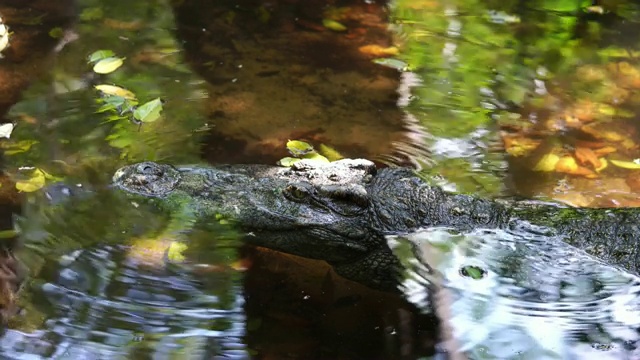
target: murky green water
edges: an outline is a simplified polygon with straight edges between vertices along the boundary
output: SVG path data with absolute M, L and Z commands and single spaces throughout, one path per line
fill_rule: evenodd
M 347 157 L 366 157 L 379 163 L 415 166 L 449 189 L 491 196 L 518 194 L 554 198 L 579 205 L 636 206 L 637 180 L 635 170 L 613 165 L 597 170 L 600 161 L 633 161 L 637 156 L 637 43 L 631 36 L 638 28 L 640 12 L 633 2 L 533 1 L 529 2 L 399 1 L 391 4 L 381 1 L 209 1 L 199 0 L 107 2 L 95 0 L 61 1 L 0 1 L 0 16 L 9 30 L 0 61 L 0 115 L 4 123 L 16 124 L 9 138 L 1 138 L 0 231 L 20 225 L 24 259 L 34 275 L 25 285 L 19 303 L 23 311 L 13 318 L 0 346 L 4 358 L 307 358 L 412 358 L 434 354 L 440 335 L 436 319 L 400 296 L 374 291 L 338 277 L 325 263 L 238 245 L 232 229 L 217 224 L 195 230 L 185 257 L 199 266 L 188 269 L 165 265 L 168 241 L 157 238 L 168 217 L 152 207 L 132 203 L 108 187 L 115 168 L 145 159 L 174 163 L 273 163 L 287 155 L 285 144 L 288 138 L 329 145 Z M 114 85 L 131 91 L 140 105 L 162 97 L 162 117 L 141 124 L 127 104 L 104 108 L 109 97 L 94 88 L 98 85 Z M 104 75 L 94 73 L 86 57 L 98 50 L 110 50 L 124 62 L 118 70 Z M 550 166 L 539 162 L 549 153 L 559 158 Z M 402 64 L 379 65 L 392 57 Z

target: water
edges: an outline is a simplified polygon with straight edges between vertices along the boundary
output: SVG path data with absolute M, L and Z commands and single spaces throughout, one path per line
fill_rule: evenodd
M 423 287 L 415 288 L 417 299 L 376 292 L 338 277 L 325 263 L 240 246 L 231 230 L 213 225 L 191 233 L 186 257 L 202 266 L 197 269 L 166 267 L 161 258 L 170 242 L 157 238 L 168 216 L 143 204 L 132 204 L 107 187 L 115 168 L 145 159 L 176 163 L 273 163 L 287 155 L 284 145 L 289 138 L 329 145 L 348 157 L 365 157 L 378 162 L 412 166 L 448 189 L 490 196 L 517 195 L 555 199 L 582 206 L 637 206 L 638 170 L 616 167 L 610 160 L 633 161 L 638 155 L 637 103 L 638 75 L 636 34 L 640 12 L 635 2 L 524 1 L 339 1 L 128 1 L 0 1 L 0 16 L 9 29 L 8 46 L 0 51 L 0 118 L 17 125 L 8 139 L 1 137 L 0 230 L 9 230 L 18 222 L 26 249 L 21 255 L 34 276 L 21 293 L 22 314 L 14 318 L 1 342 L 5 357 L 158 358 L 184 355 L 270 358 L 411 358 L 434 355 L 442 340 L 434 313 L 421 313 L 432 301 Z M 440 283 L 456 299 L 458 345 L 481 358 L 514 356 L 495 352 L 509 339 L 534 355 L 563 356 L 634 357 L 631 347 L 638 326 L 620 321 L 603 304 L 638 285 L 633 277 L 599 266 L 577 266 L 594 263 L 569 251 L 565 260 L 560 256 L 563 245 L 552 239 L 492 232 L 451 235 L 434 232 L 463 246 L 464 254 L 443 254 Z M 99 112 L 104 98 L 93 86 L 116 85 L 133 92 L 141 103 L 160 97 L 165 101 L 161 119 L 139 126 L 126 110 Z M 123 67 L 108 75 L 93 74 L 86 56 L 101 48 L 125 59 Z M 403 50 L 396 56 L 410 71 L 400 71 L 371 62 L 396 44 Z M 488 269 L 487 277 L 473 281 L 460 277 L 456 266 L 468 262 Z M 536 317 L 558 332 L 554 343 L 545 343 L 537 329 L 520 327 Z M 547 171 L 534 170 L 549 153 L 559 158 Z M 472 306 L 486 316 L 501 314 L 493 323 L 468 315 Z M 339 22 L 347 31 L 333 31 L 322 25 L 325 18 Z M 491 335 L 508 328 L 513 338 Z M 610 165 L 597 171 L 598 160 Z M 572 281 L 559 281 L 570 272 Z
M 46 278 L 33 296 L 34 301 L 49 304 L 44 327 L 30 334 L 10 330 L 0 341 L 1 353 L 5 358 L 26 359 L 65 358 L 117 359 L 138 358 L 168 358 L 185 354 L 194 359 L 211 359 L 222 353 L 229 357 L 244 358 L 249 357 L 242 339 L 245 334 L 242 289 L 237 287 L 227 289 L 233 298 L 229 300 L 219 297 L 207 290 L 197 278 L 188 274 L 163 270 L 145 270 L 126 258 L 126 250 L 122 247 L 99 247 L 74 252 L 48 267 Z
M 410 299 L 427 312 L 432 305 L 444 323 L 443 348 L 451 352 L 461 352 L 473 359 L 631 359 L 639 356 L 640 332 L 640 278 L 604 263 L 564 243 L 560 239 L 523 232 L 514 233 L 502 230 L 477 230 L 463 234 L 439 227 L 414 233 L 405 238 L 391 240 L 395 247 L 410 247 L 417 258 L 405 257 L 407 272 L 405 284 Z M 433 299 L 425 298 L 424 286 L 429 286 L 434 290 Z M 478 269 L 474 276 L 470 269 Z

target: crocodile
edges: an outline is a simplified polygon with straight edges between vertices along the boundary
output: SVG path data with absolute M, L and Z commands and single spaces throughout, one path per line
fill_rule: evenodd
M 344 159 L 326 164 L 304 160 L 287 167 L 261 165 L 176 166 L 147 161 L 119 168 L 113 177 L 113 184 L 132 196 L 150 199 L 174 214 L 166 230 L 167 236 L 182 237 L 199 221 L 226 220 L 242 230 L 248 243 L 304 257 L 325 260 L 342 276 L 374 288 L 393 291 L 397 288 L 402 267 L 390 248 L 386 236 L 407 234 L 419 229 L 439 226 L 462 231 L 481 229 L 501 229 L 555 237 L 608 263 L 634 274 L 640 272 L 640 252 L 637 247 L 640 236 L 640 209 L 629 208 L 609 209 L 574 208 L 546 202 L 491 199 L 446 192 L 411 169 L 396 167 L 378 169 L 373 162 L 362 159 Z

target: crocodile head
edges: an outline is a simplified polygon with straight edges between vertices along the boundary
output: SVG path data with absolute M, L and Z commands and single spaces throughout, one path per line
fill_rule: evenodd
M 380 246 L 383 241 L 381 236 L 373 234 L 367 225 L 371 200 L 367 188 L 376 171 L 375 164 L 366 160 L 341 160 L 326 165 L 303 160 L 288 168 L 260 165 L 228 165 L 213 167 L 175 167 L 149 162 L 145 162 L 124 167 L 116 172 L 113 179 L 116 186 L 130 193 L 149 197 L 160 198 L 166 203 L 191 206 L 201 221 L 213 221 L 221 216 L 230 219 L 247 232 L 250 243 L 302 256 L 321 259 L 336 263 L 352 260 L 363 255 Z

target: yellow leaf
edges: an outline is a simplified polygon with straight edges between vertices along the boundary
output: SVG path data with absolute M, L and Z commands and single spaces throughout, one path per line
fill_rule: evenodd
M 123 58 L 110 57 L 101 60 L 96 63 L 93 68 L 93 71 L 99 74 L 107 74 L 112 72 L 116 70 L 123 65 Z
M 344 158 L 344 156 L 339 152 L 333 148 L 328 146 L 324 144 L 320 144 L 319 147 L 319 152 L 329 160 L 332 161 L 336 161 Z
M 331 30 L 340 32 L 342 31 L 346 31 L 347 27 L 340 23 L 334 20 L 328 19 L 323 19 L 322 24 L 323 22 L 323 26 Z
M 167 258 L 170 262 L 175 263 L 179 263 L 184 261 L 185 259 L 183 253 L 188 247 L 185 243 L 173 241 L 169 246 L 167 253 Z
M 534 167 L 533 169 L 534 171 L 538 171 L 549 172 L 554 170 L 556 165 L 559 162 L 560 158 L 556 155 L 551 153 L 549 154 L 545 154 L 538 162 Z
M 314 152 L 312 153 L 311 153 L 304 155 L 304 159 L 313 160 L 311 161 L 322 163 L 330 163 L 330 161 L 325 157 L 315 152 Z
M 556 164 L 555 169 L 556 171 L 561 172 L 572 173 L 577 171 L 579 167 L 579 166 L 574 158 L 570 156 L 564 156 L 560 158 Z
M 640 164 L 635 161 L 627 161 L 613 160 L 609 160 L 612 164 L 618 167 L 626 169 L 631 169 L 633 170 L 640 169 Z
M 281 159 L 280 159 L 277 164 L 280 166 L 286 167 L 290 167 L 295 163 L 300 161 L 302 159 L 290 157 L 286 157 Z
M 120 96 L 126 99 L 136 99 L 135 94 L 128 90 L 117 86 L 104 84 L 96 85 L 95 88 L 106 95 Z
M 38 190 L 44 186 L 46 181 L 44 172 L 39 169 L 34 169 L 29 178 L 25 180 L 20 180 L 16 182 L 16 189 L 23 192 L 33 192 Z
M 296 140 L 289 140 L 286 145 L 287 148 L 291 154 L 295 157 L 299 157 L 309 153 L 313 152 L 314 150 L 313 146 L 305 142 Z
M 603 170 L 608 167 L 608 162 L 605 158 L 601 158 L 600 160 L 599 158 L 601 165 L 594 170 L 597 172 L 599 172 Z

